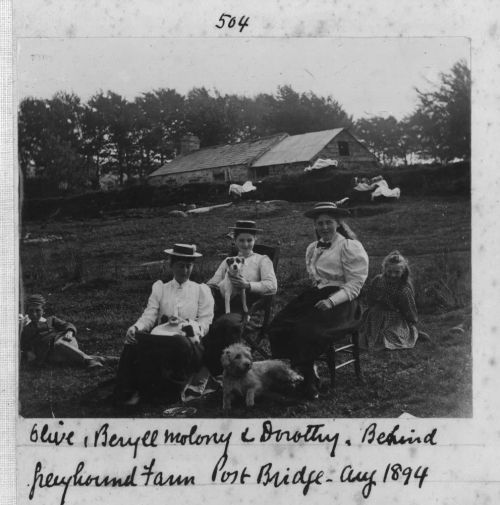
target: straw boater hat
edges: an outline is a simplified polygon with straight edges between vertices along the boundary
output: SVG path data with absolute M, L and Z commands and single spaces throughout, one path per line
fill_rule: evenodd
M 350 215 L 350 213 L 347 209 L 339 208 L 335 203 L 331 202 L 320 202 L 315 204 L 313 208 L 305 212 L 304 215 L 309 218 L 315 218 L 321 214 L 327 214 L 332 216 L 336 218 L 345 217 Z
M 193 260 L 202 256 L 201 253 L 196 252 L 196 245 L 192 244 L 174 244 L 173 248 L 165 250 L 164 252 L 169 255 L 172 256 L 184 258 L 193 259 Z
M 26 302 L 25 304 L 27 308 L 33 307 L 35 308 L 42 307 L 42 308 L 45 306 L 46 302 L 45 298 L 42 295 L 38 294 L 34 294 L 27 297 Z
M 253 233 L 262 232 L 263 230 L 256 227 L 256 223 L 255 221 L 245 220 L 241 220 L 236 222 L 236 226 L 228 228 L 234 232 L 232 233 L 239 232 L 244 232 Z

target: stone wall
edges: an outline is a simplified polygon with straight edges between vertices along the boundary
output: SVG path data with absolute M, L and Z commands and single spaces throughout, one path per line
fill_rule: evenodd
M 148 183 L 154 186 L 170 185 L 171 186 L 181 186 L 190 183 L 223 182 L 234 183 L 243 183 L 248 180 L 253 180 L 249 175 L 250 169 L 245 165 L 230 166 L 190 171 L 153 177 L 148 180 Z
M 276 165 L 266 167 L 250 167 L 244 164 L 191 171 L 154 177 L 148 180 L 151 185 L 158 186 L 167 184 L 173 186 L 180 186 L 190 183 L 222 182 L 243 184 L 247 180 L 256 181 L 268 178 L 286 175 L 300 175 L 310 163 L 304 162 Z M 319 158 L 329 158 L 339 161 L 339 168 L 356 169 L 377 169 L 377 161 L 374 155 L 350 134 L 346 131 L 342 131 L 311 160 L 311 164 Z M 349 155 L 344 155 L 339 152 L 339 142 L 345 142 L 349 151 Z
M 339 167 L 348 168 L 377 168 L 377 161 L 375 156 L 349 133 L 344 130 L 322 149 L 318 155 L 312 160 L 312 164 L 317 158 L 327 158 L 334 159 L 339 161 Z M 349 150 L 349 155 L 341 155 L 339 151 L 339 142 L 346 142 Z

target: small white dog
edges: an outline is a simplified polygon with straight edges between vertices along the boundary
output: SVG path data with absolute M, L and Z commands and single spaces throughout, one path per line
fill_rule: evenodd
M 231 281 L 231 277 L 237 276 L 241 271 L 245 261 L 243 257 L 236 256 L 226 258 L 227 269 L 225 277 L 223 282 L 220 286 L 220 290 L 225 302 L 225 312 L 226 314 L 230 313 L 230 302 L 233 295 L 237 295 L 238 291 L 241 297 L 243 310 L 246 315 L 248 313 L 248 309 L 246 301 L 246 293 L 244 289 L 236 290 Z
M 253 362 L 250 348 L 237 342 L 226 348 L 222 354 L 221 361 L 223 368 L 223 410 L 230 410 L 233 393 L 238 393 L 243 396 L 247 407 L 254 406 L 255 396 L 276 386 L 293 385 L 302 380 L 302 377 L 295 372 L 285 363 L 279 360 L 268 360 Z

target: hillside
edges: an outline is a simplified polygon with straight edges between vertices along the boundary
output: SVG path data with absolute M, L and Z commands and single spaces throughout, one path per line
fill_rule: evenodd
M 314 238 L 311 222 L 301 215 L 310 203 L 274 202 L 269 203 L 244 202 L 208 213 L 181 218 L 169 216 L 166 208 L 116 212 L 105 217 L 80 221 L 25 222 L 21 234 L 33 238 L 58 237 L 51 242 L 21 244 L 22 283 L 25 293 L 43 292 L 49 300 L 48 310 L 77 324 L 81 347 L 88 352 L 119 355 L 126 328 L 137 318 L 145 304 L 153 281 L 164 273 L 157 261 L 163 259 L 161 251 L 175 242 L 195 242 L 205 256 L 197 267 L 196 279 L 207 280 L 229 248 L 228 227 L 237 219 L 254 218 L 265 231 L 260 241 L 281 246 L 276 310 L 306 284 L 303 260 L 305 248 Z M 392 417 L 406 410 L 419 417 L 459 417 L 472 415 L 470 332 L 450 335 L 449 328 L 461 323 L 470 329 L 470 200 L 464 197 L 404 197 L 397 203 L 360 207 L 349 222 L 369 253 L 371 275 L 378 273 L 382 257 L 396 248 L 410 259 L 423 328 L 434 337 L 434 344 L 423 344 L 411 351 L 389 352 L 363 356 L 365 386 L 353 386 L 354 375 L 351 370 L 342 370 L 335 393 L 324 396 L 317 404 L 293 404 L 286 408 L 264 403 L 251 413 L 243 412 L 235 415 L 289 417 Z M 109 368 L 93 375 L 85 371 L 61 368 L 39 372 L 22 368 L 20 378 L 21 413 L 26 416 L 126 416 L 102 403 L 80 402 L 81 395 L 91 394 L 98 382 L 113 377 L 114 370 Z M 198 416 L 217 417 L 221 415 L 218 400 L 209 400 L 199 409 Z M 133 415 L 156 416 L 162 414 L 160 406 Z

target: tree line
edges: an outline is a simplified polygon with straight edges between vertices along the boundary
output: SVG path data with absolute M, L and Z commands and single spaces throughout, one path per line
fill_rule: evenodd
M 131 101 L 112 91 L 100 91 L 84 102 L 74 93 L 58 92 L 50 99 L 27 97 L 20 102 L 18 119 L 19 163 L 24 177 L 30 175 L 60 189 L 98 188 L 102 175 L 115 173 L 121 185 L 126 180 L 143 179 L 151 172 L 178 154 L 182 137 L 189 132 L 199 137 L 201 147 L 236 142 L 285 132 L 291 135 L 340 127 L 349 127 L 374 153 L 383 164 L 408 163 L 415 156 L 445 162 L 455 157 L 470 158 L 470 73 L 464 61 L 458 61 L 449 73 L 441 75 L 440 83 L 428 92 L 416 89 L 418 104 L 414 113 L 398 121 L 393 116 L 355 120 L 333 96 L 321 97 L 312 92 L 298 93 L 289 85 L 279 86 L 274 94 L 262 93 L 252 97 L 210 91 L 203 87 L 194 88 L 184 96 L 173 89 L 162 88 L 142 94 Z

